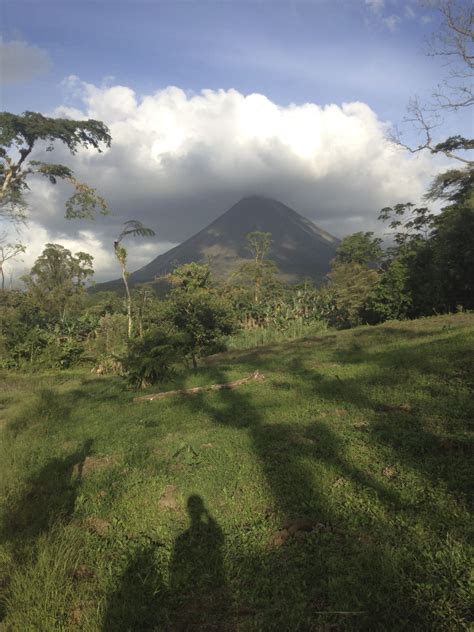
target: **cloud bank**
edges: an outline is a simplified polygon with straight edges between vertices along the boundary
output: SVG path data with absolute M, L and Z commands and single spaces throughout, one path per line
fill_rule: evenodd
M 188 93 L 176 87 L 169 87 L 141 97 L 127 86 L 94 86 L 71 76 L 65 84 L 66 92 L 76 103 L 58 106 L 53 115 L 103 120 L 110 128 L 113 140 L 112 147 L 101 154 L 82 150 L 73 158 L 60 146 L 46 159 L 71 164 L 79 178 L 96 187 L 109 204 L 114 214 L 93 223 L 71 223 L 63 219 L 65 190 L 42 182 L 32 184 L 31 213 L 36 244 L 43 238 L 87 251 L 95 256 L 96 279 L 101 280 L 116 276 L 110 245 L 124 220 L 138 219 L 156 231 L 156 241 L 129 243 L 131 269 L 135 269 L 202 228 L 245 195 L 263 194 L 280 200 L 339 237 L 358 230 L 381 230 L 376 219 L 379 209 L 399 201 L 419 200 L 434 169 L 430 158 L 423 156 L 409 157 L 385 141 L 386 126 L 368 105 L 360 102 L 323 105 L 309 103 L 280 106 L 261 94 L 244 95 L 235 90 L 204 90 L 198 94 Z M 26 261 L 32 257 L 30 248 Z

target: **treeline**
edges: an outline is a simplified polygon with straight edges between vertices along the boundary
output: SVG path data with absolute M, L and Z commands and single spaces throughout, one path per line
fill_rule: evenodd
M 426 198 L 445 197 L 449 202 L 438 215 L 431 213 L 428 207 L 416 207 L 409 202 L 382 209 L 379 219 L 388 223 L 391 231 L 389 246 L 383 249 L 382 240 L 371 233 L 357 233 L 341 241 L 326 287 L 333 310 L 329 320 L 334 326 L 347 327 L 365 323 L 374 324 L 390 319 L 413 318 L 474 308 L 474 239 L 473 170 L 456 171 L 456 179 L 448 180 L 443 173 L 444 185 L 440 195 L 436 179 Z
M 0 365 L 9 369 L 69 367 L 77 363 L 89 363 L 98 373 L 121 373 L 135 386 L 146 386 L 167 377 L 179 362 L 196 367 L 199 358 L 226 348 L 227 338 L 243 329 L 269 329 L 284 332 L 297 323 L 304 327 L 318 323 L 322 326 L 345 328 L 365 324 L 376 324 L 389 319 L 415 318 L 434 314 L 474 309 L 474 216 L 472 170 L 463 170 L 454 182 L 444 183 L 443 193 L 448 204 L 436 215 L 426 207 L 403 204 L 381 210 L 380 219 L 388 223 L 391 232 L 388 246 L 370 232 L 355 233 L 341 241 L 325 283 L 317 289 L 310 281 L 291 286 L 280 281 L 276 264 L 268 258 L 271 242 L 270 233 L 255 232 L 247 236 L 250 258 L 225 281 L 218 284 L 213 280 L 209 266 L 192 263 L 180 267 L 167 277 L 169 291 L 165 297 L 158 296 L 150 283 L 129 290 L 125 272 L 125 298 L 113 293 L 87 293 L 86 286 L 93 274 L 92 256 L 81 252 L 74 254 L 59 244 L 48 244 L 23 281 L 23 289 L 0 291 Z

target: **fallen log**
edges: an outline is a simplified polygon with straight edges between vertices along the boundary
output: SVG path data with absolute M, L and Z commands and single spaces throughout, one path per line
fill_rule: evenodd
M 214 384 L 209 386 L 197 387 L 186 389 L 181 389 L 135 397 L 133 401 L 135 402 L 148 401 L 154 401 L 166 398 L 166 397 L 178 395 L 193 395 L 207 391 L 216 391 L 226 389 L 233 389 L 241 385 L 254 381 L 260 381 L 265 379 L 264 375 L 257 370 L 251 375 L 245 378 L 231 382 L 220 384 Z

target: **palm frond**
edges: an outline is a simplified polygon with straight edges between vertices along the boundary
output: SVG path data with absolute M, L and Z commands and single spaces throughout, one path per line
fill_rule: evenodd
M 136 220 L 131 220 L 124 222 L 124 228 L 120 234 L 117 241 L 120 242 L 124 237 L 129 235 L 133 236 L 146 237 L 155 235 L 155 231 L 150 228 L 144 226 L 140 221 Z

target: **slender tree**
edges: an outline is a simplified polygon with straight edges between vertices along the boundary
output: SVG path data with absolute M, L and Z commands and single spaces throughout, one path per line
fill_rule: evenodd
M 2 291 L 5 286 L 4 265 L 6 261 L 15 259 L 18 255 L 23 254 L 26 250 L 26 246 L 20 243 L 8 243 L 5 245 L 0 245 L 0 267 L 1 285 Z
M 269 281 L 273 280 L 278 270 L 276 264 L 272 261 L 266 258 L 271 247 L 272 242 L 271 233 L 256 231 L 248 234 L 246 238 L 247 240 L 247 250 L 252 254 L 252 260 L 243 264 L 238 271 L 239 275 L 249 278 L 252 282 L 253 286 L 253 298 L 256 305 L 260 304 L 263 286 Z
M 128 338 L 132 336 L 133 323 L 132 316 L 132 298 L 128 281 L 129 274 L 126 268 L 127 260 L 127 252 L 122 243 L 123 239 L 128 236 L 139 237 L 155 236 L 155 232 L 151 229 L 146 227 L 138 220 L 129 220 L 124 223 L 124 227 L 122 231 L 114 242 L 114 251 L 120 265 L 122 277 L 124 283 L 126 294 L 128 325 Z

